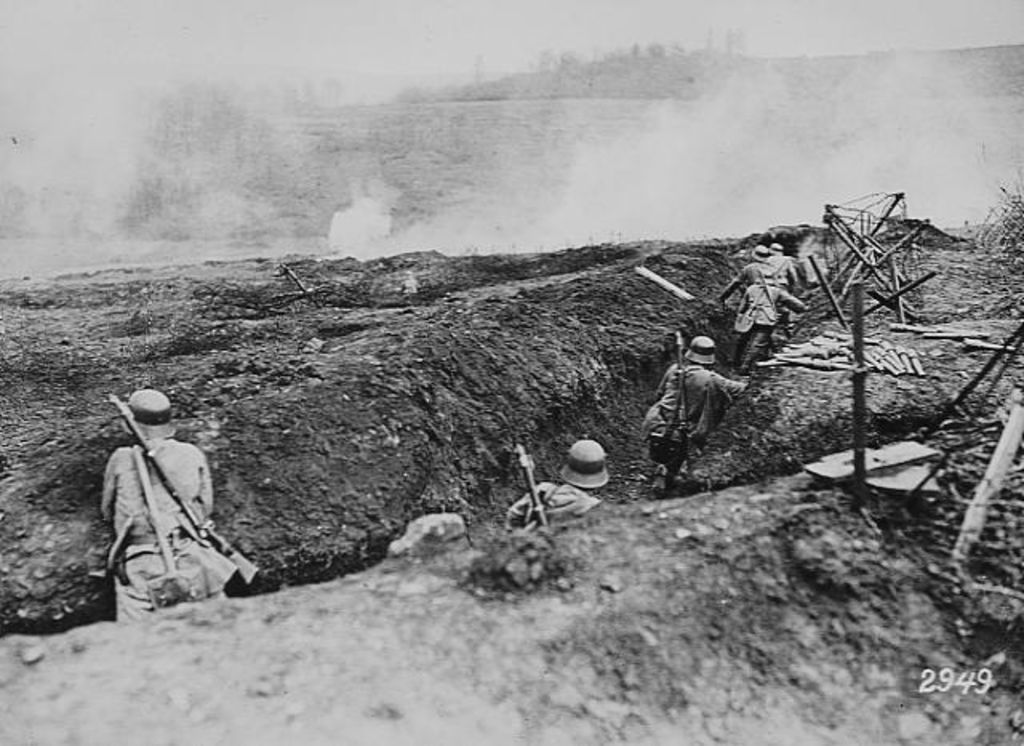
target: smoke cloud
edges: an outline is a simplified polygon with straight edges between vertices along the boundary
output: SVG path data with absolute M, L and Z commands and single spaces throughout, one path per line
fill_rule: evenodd
M 1023 100 L 957 66 L 955 56 L 905 54 L 842 60 L 758 62 L 717 90 L 696 100 L 564 100 L 339 106 L 341 87 L 270 81 L 246 85 L 147 80 L 83 79 L 0 81 L 0 274 L 159 258 L 186 261 L 221 255 L 333 252 L 363 257 L 408 250 L 475 251 L 533 251 L 605 241 L 743 235 L 780 224 L 819 223 L 824 203 L 840 203 L 869 193 L 903 191 L 912 214 L 943 226 L 982 220 L 998 195 L 997 186 L 1014 180 L 1024 162 L 1017 133 L 1024 122 Z
M 611 138 L 584 132 L 572 149 L 563 173 L 550 179 L 545 208 L 527 216 L 498 205 L 500 199 L 478 200 L 479 213 L 465 205 L 459 216 L 462 228 L 438 236 L 452 221 L 447 215 L 417 233 L 461 246 L 532 246 L 548 248 L 596 241 L 743 235 L 779 224 L 819 223 L 823 206 L 879 192 L 905 191 L 912 215 L 946 226 L 983 221 L 1000 185 L 1011 179 L 1024 161 L 1016 133 L 1024 113 L 1019 99 L 984 95 L 963 71 L 926 54 L 869 58 L 845 71 L 808 83 L 771 67 L 733 78 L 717 95 L 696 101 L 622 102 L 644 112 Z

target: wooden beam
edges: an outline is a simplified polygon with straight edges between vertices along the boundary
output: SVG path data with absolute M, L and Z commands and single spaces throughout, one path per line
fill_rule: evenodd
M 864 508 L 867 498 L 866 469 L 865 464 L 866 416 L 865 381 L 867 373 L 864 363 L 864 320 L 863 285 L 858 281 L 853 287 L 853 342 L 854 366 L 852 375 L 853 393 L 852 415 L 853 419 L 854 483 L 854 506 L 858 511 Z
M 672 294 L 681 299 L 689 301 L 696 299 L 693 295 L 652 271 L 642 266 L 638 266 L 634 268 L 636 273 L 650 280 Z
M 937 271 L 932 271 L 904 286 L 898 291 L 888 296 L 884 302 L 880 302 L 870 307 L 864 312 L 866 316 L 881 308 L 889 306 L 893 301 L 931 279 L 937 275 Z
M 837 318 L 844 329 L 849 330 L 849 325 L 843 314 L 842 310 L 814 255 L 810 255 L 808 259 L 817 278 L 828 298 Z
M 1011 408 L 1009 417 L 982 480 L 978 485 L 971 503 L 968 508 L 957 540 L 953 550 L 953 561 L 960 562 L 966 559 L 973 545 L 979 537 L 986 521 L 989 501 L 1001 491 L 1006 474 L 1014 462 L 1024 431 L 1024 397 L 1020 389 L 1014 389 L 1010 399 Z

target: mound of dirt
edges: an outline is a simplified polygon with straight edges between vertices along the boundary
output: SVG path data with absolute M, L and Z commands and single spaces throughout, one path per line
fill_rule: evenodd
M 639 261 L 704 298 L 729 281 L 740 242 L 591 247 L 544 256 L 446 258 L 429 253 L 372 262 L 296 260 L 289 265 L 317 291 L 298 297 L 267 261 L 138 272 L 112 272 L 0 288 L 5 325 L 0 363 L 0 632 L 0 689 L 18 718 L 0 719 L 0 742 L 90 743 L 147 739 L 170 743 L 301 740 L 306 743 L 367 742 L 596 743 L 1002 744 L 1014 737 L 1024 670 L 1020 654 L 1021 575 L 1009 566 L 1024 554 L 1012 505 L 998 506 L 966 577 L 947 560 L 964 499 L 995 433 L 981 428 L 983 445 L 942 432 L 930 442 L 946 449 L 968 447 L 937 497 L 914 502 L 875 497 L 861 516 L 844 495 L 800 477 L 768 478 L 848 444 L 848 376 L 793 368 L 760 370 L 691 466 L 686 489 L 737 484 L 722 492 L 654 503 L 638 425 L 670 356 L 665 343 L 674 327 L 728 341 L 732 313 L 714 302 L 678 302 L 631 271 Z M 321 580 L 324 584 L 173 609 L 133 628 L 99 623 L 47 638 L 25 636 L 111 616 L 110 588 L 86 573 L 99 566 L 110 537 L 96 510 L 105 457 L 124 440 L 105 397 L 142 385 L 164 388 L 176 404 L 182 435 L 210 453 L 222 530 L 263 568 L 256 592 Z M 519 493 L 511 445 L 528 444 L 543 476 L 553 475 L 570 442 L 586 435 L 606 445 L 612 479 L 598 508 L 573 525 L 524 538 L 501 536 L 498 518 Z M 887 442 L 929 424 L 988 356 L 948 341 L 910 337 L 875 316 L 868 333 L 919 350 L 926 377 L 869 376 L 868 395 L 871 443 Z M 917 298 L 932 322 L 954 317 L 999 340 L 1014 324 L 991 314 L 1021 283 L 967 247 L 933 235 L 922 265 L 944 273 Z M 472 549 L 427 559 L 379 560 L 410 517 L 443 510 L 466 517 Z M 1020 373 L 1019 361 L 965 403 L 967 411 L 989 420 Z M 803 336 L 828 328 L 828 306 L 819 297 L 801 325 Z M 997 686 L 978 685 L 985 670 Z
M 1014 669 L 997 642 L 964 652 L 954 623 L 962 606 L 945 576 L 913 545 L 877 535 L 840 494 L 814 489 L 803 477 L 684 499 L 640 505 L 604 505 L 574 525 L 560 528 L 537 542 L 566 558 L 564 582 L 530 592 L 479 596 L 467 580 L 486 558 L 502 557 L 510 543 L 478 533 L 474 549 L 423 561 L 393 560 L 343 579 L 256 598 L 178 607 L 135 627 L 100 623 L 46 639 L 13 635 L 0 640 L 0 689 L 14 716 L 0 721 L 3 743 L 107 743 L 149 739 L 164 744 L 224 742 L 380 743 L 467 742 L 483 743 L 902 744 L 1004 744 L 1012 738 L 1009 721 L 1016 705 Z M 975 670 L 988 666 L 999 686 L 921 692 L 925 669 Z
M 640 447 L 619 423 L 639 420 L 647 393 L 659 375 L 665 325 L 685 324 L 696 334 L 726 325 L 724 310 L 700 301 L 684 307 L 630 271 L 644 257 L 683 285 L 723 284 L 732 267 L 718 245 L 594 247 L 541 257 L 475 257 L 441 260 L 435 255 L 357 263 L 294 263 L 294 269 L 311 283 L 360 288 L 363 305 L 353 310 L 328 292 L 318 305 L 299 297 L 282 313 L 232 315 L 247 284 L 234 277 L 231 293 L 220 277 L 180 279 L 175 285 L 140 279 L 71 288 L 60 285 L 10 292 L 2 301 L 15 309 L 3 368 L 4 410 L 24 413 L 3 424 L 10 472 L 2 491 L 0 623 L 5 631 L 58 628 L 110 615 L 109 589 L 86 574 L 101 565 L 109 534 L 95 514 L 105 458 L 123 440 L 105 396 L 148 384 L 165 390 L 175 404 L 182 437 L 204 446 L 211 458 L 221 526 L 263 569 L 256 591 L 335 577 L 378 560 L 410 517 L 450 509 L 484 521 L 502 511 L 515 493 L 510 447 L 518 441 L 531 445 L 543 470 L 551 471 L 574 438 L 587 435 L 600 439 L 620 463 Z M 257 276 L 245 292 L 249 308 L 280 293 L 285 284 Z M 401 306 L 401 280 L 412 267 L 424 298 Z M 140 313 L 146 318 L 144 334 L 135 331 Z
M 329 290 L 274 306 L 274 299 L 292 290 L 267 261 L 206 265 L 190 272 L 110 273 L 6 289 L 0 297 L 7 321 L 0 406 L 15 415 L 3 421 L 5 477 L 0 484 L 0 631 L 58 630 L 111 615 L 110 586 L 87 573 L 101 567 L 110 536 L 96 512 L 105 458 L 124 438 L 105 396 L 147 385 L 165 389 L 175 403 L 181 434 L 210 453 L 221 529 L 263 569 L 254 592 L 333 578 L 376 562 L 410 519 L 427 512 L 456 511 L 478 526 L 495 520 L 519 493 L 511 446 L 520 441 L 533 450 L 542 474 L 553 474 L 568 446 L 578 437 L 594 437 L 609 450 L 613 477 L 643 482 L 649 470 L 636 430 L 669 357 L 664 343 L 673 328 L 728 340 L 732 313 L 702 299 L 683 304 L 630 271 L 640 261 L 687 289 L 721 288 L 730 278 L 735 243 L 680 244 L 661 243 L 583 248 L 549 255 L 446 258 L 430 252 L 369 262 L 301 260 L 289 264 L 309 286 Z M 848 386 L 844 375 L 784 369 L 760 372 L 694 463 L 683 488 L 691 492 L 797 471 L 802 463 L 847 445 Z M 873 376 L 868 384 L 872 443 L 900 437 L 929 422 L 979 362 L 946 342 L 920 344 L 929 376 L 914 379 Z M 805 326 L 823 323 L 823 311 L 814 309 Z M 951 253 L 936 249 L 931 260 L 948 263 Z M 417 277 L 417 293 L 406 292 L 409 272 Z

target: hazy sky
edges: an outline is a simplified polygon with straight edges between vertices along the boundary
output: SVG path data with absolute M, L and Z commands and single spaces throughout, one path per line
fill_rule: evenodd
M 470 73 L 479 55 L 487 72 L 523 70 L 544 50 L 574 51 L 584 56 L 640 43 L 679 43 L 688 48 L 703 47 L 712 28 L 719 45 L 727 28 L 744 32 L 748 54 L 768 56 L 839 54 L 877 50 L 952 48 L 1024 42 L 1024 0 L 225 0 L 0 0 L 0 78 L 18 74 L 133 77 L 176 72 L 202 72 L 233 76 L 269 72 L 407 74 Z

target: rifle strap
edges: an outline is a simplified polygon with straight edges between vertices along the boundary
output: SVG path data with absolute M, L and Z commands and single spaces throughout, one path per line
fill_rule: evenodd
M 188 518 L 183 515 L 181 511 L 176 511 L 175 516 L 182 531 L 190 537 L 195 542 L 204 546 L 209 546 L 209 542 L 204 539 L 199 533 L 197 529 Z
M 209 544 L 201 537 L 200 526 L 195 524 L 191 513 L 184 504 L 177 490 L 152 451 L 142 447 L 142 452 L 147 462 L 152 464 L 167 492 L 177 505 L 179 509 L 173 514 L 179 525 L 193 540 L 205 545 Z
M 758 269 L 758 273 L 761 284 L 776 320 L 777 321 L 779 316 L 776 304 L 772 297 L 763 272 Z
M 138 474 L 140 485 L 143 495 L 145 508 L 156 537 L 156 541 L 165 565 L 166 574 L 172 574 L 175 570 L 175 561 L 168 540 L 168 533 L 159 518 L 159 514 L 148 471 L 148 465 L 144 456 L 144 449 L 135 445 L 132 449 L 133 458 Z

